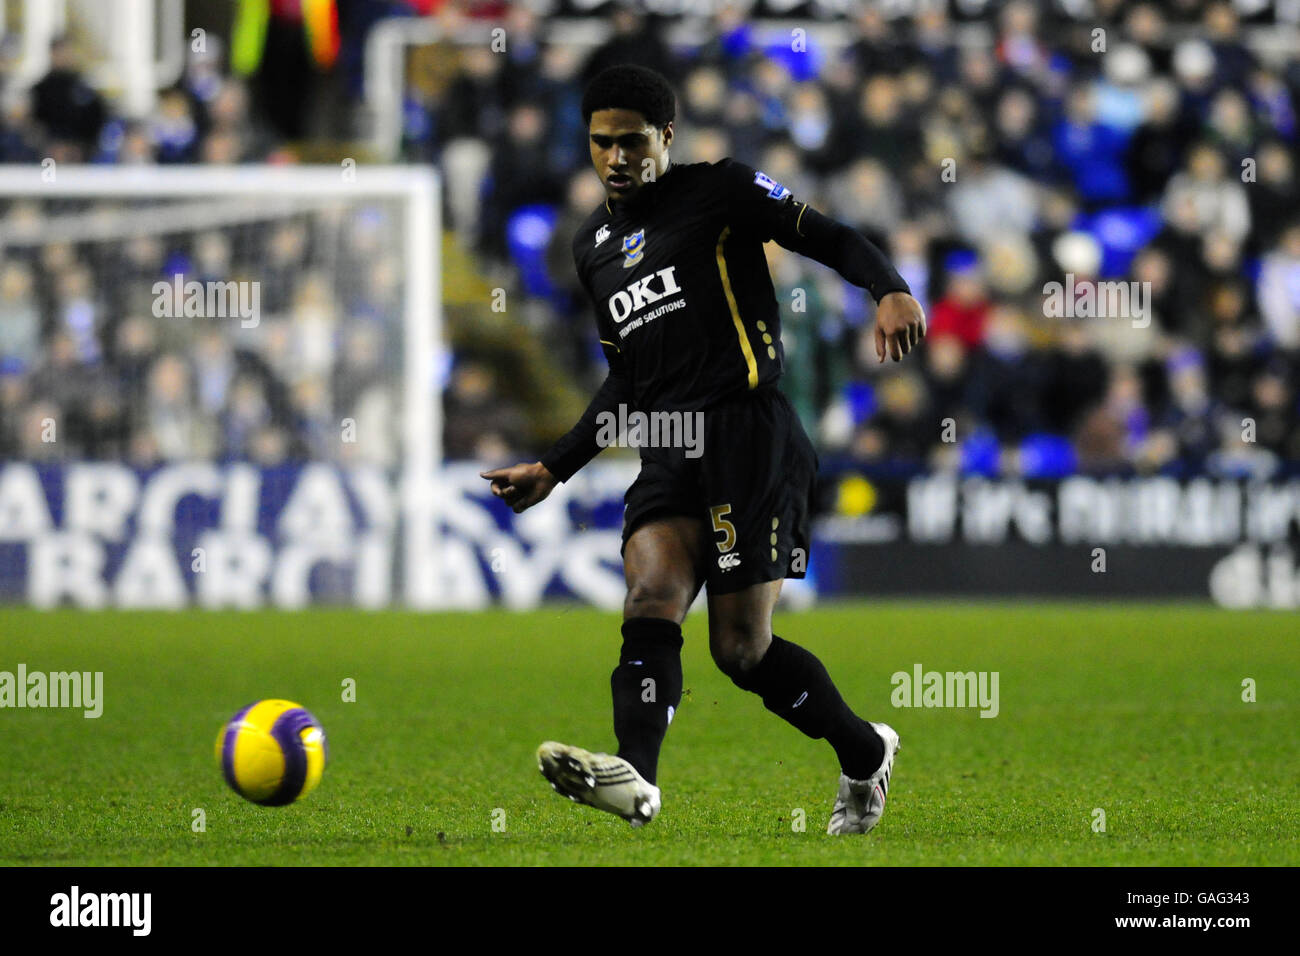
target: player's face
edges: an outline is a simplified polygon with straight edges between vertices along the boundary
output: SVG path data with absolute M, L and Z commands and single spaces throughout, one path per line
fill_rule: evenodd
M 632 196 L 647 182 L 653 181 L 666 170 L 668 163 L 668 150 L 673 134 L 671 122 L 662 129 L 654 128 L 639 112 L 622 109 L 607 109 L 593 112 L 589 127 L 589 143 L 592 161 L 609 198 L 616 201 L 622 201 Z

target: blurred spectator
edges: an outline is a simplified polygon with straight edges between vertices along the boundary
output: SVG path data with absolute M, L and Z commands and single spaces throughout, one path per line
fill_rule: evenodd
M 451 384 L 445 396 L 445 412 L 447 424 L 444 434 L 444 451 L 450 458 L 474 458 L 480 460 L 503 460 L 519 448 L 527 423 L 521 408 L 502 398 L 494 373 L 482 363 L 468 360 L 461 362 L 452 373 Z
M 956 79 L 958 56 L 946 7 L 940 4 L 920 4 L 915 15 L 914 41 L 916 56 L 916 65 L 935 78 L 937 84 L 946 84 Z
M 512 4 L 506 11 L 503 25 L 508 41 L 503 52 L 493 54 L 505 61 L 501 70 L 501 95 L 507 106 L 513 106 L 523 98 L 537 99 L 539 91 L 538 86 L 542 75 L 543 49 L 539 31 L 538 14 L 524 4 Z M 555 111 L 549 110 L 547 114 L 559 116 Z
M 1185 326 L 1186 307 L 1179 301 L 1178 290 L 1175 285 L 1175 270 L 1168 254 L 1156 245 L 1148 245 L 1133 260 L 1132 271 L 1133 279 L 1150 292 L 1149 306 L 1153 325 L 1167 332 L 1175 332 Z
M 481 250 L 496 259 L 503 260 L 507 257 L 506 234 L 505 229 L 509 212 L 531 203 L 551 203 L 562 187 L 561 171 L 551 168 L 546 141 L 545 114 L 539 106 L 526 102 L 518 105 L 511 110 L 505 139 L 495 147 L 489 173 L 489 186 L 484 202 L 484 217 L 491 226 L 481 237 Z
M 102 326 L 101 311 L 94 297 L 95 290 L 92 272 L 79 264 L 61 272 L 58 276 L 54 292 L 55 298 L 55 311 L 58 321 L 71 337 L 80 360 L 87 364 L 97 363 L 101 355 L 100 335 Z
M 841 166 L 850 156 L 867 156 L 877 159 L 891 169 L 899 169 L 913 160 L 920 153 L 920 142 L 915 120 L 903 114 L 900 83 L 889 75 L 877 75 L 863 86 L 856 115 L 849 118 L 849 126 L 844 132 Z
M 1039 80 L 1049 67 L 1050 57 L 1048 48 L 1039 36 L 1038 12 L 1033 4 L 1022 0 L 1013 0 L 1000 9 L 999 32 L 996 47 L 997 60 L 1028 79 Z
M 85 81 L 77 67 L 76 52 L 67 37 L 58 37 L 50 45 L 50 70 L 31 89 L 32 115 L 45 129 L 51 139 L 77 146 L 77 158 L 85 158 L 94 145 L 107 118 L 107 107 L 100 95 Z
M 168 460 L 183 460 L 191 456 L 202 458 L 211 456 L 216 450 L 208 430 L 211 419 L 200 414 L 193 401 L 190 371 L 182 357 L 169 353 L 159 357 L 148 373 L 148 386 L 145 398 L 144 423 L 160 456 Z
M 1159 4 L 1148 2 L 1141 2 L 1132 4 L 1125 4 L 1124 19 L 1125 31 L 1129 40 L 1139 46 L 1147 56 L 1154 73 L 1167 76 L 1171 70 L 1173 56 L 1170 41 L 1170 33 L 1164 12 Z
M 923 463 L 938 431 L 932 425 L 924 382 L 914 371 L 899 371 L 891 374 L 879 383 L 879 407 L 869 421 L 860 426 L 854 436 L 850 450 L 852 457 L 861 462 L 879 462 L 888 460 L 917 465 Z
M 0 163 L 35 163 L 42 158 L 38 142 L 38 132 L 31 121 L 30 97 L 27 91 L 6 91 L 3 101 L 3 116 L 0 122 Z
M 239 458 L 252 454 L 253 437 L 272 422 L 271 410 L 261 383 L 254 376 L 241 376 L 230 383 L 228 397 L 220 417 L 224 449 Z
M 884 165 L 873 159 L 861 159 L 853 162 L 838 176 L 833 179 L 828 194 L 831 208 L 835 210 L 838 218 L 862 232 L 883 241 L 884 237 L 893 233 L 900 221 L 904 210 L 901 191 Z
M 1240 178 L 1244 160 L 1252 156 L 1258 135 L 1248 104 L 1244 96 L 1232 89 L 1224 89 L 1217 94 L 1212 103 L 1207 132 L 1208 140 L 1214 144 L 1225 159 L 1227 170 Z
M 788 103 L 789 131 L 791 142 L 799 152 L 802 164 L 816 174 L 824 174 L 843 165 L 832 114 L 826 95 L 820 87 L 813 83 L 801 83 L 792 90 Z
M 1255 440 L 1262 446 L 1288 461 L 1300 460 L 1300 428 L 1297 424 L 1293 372 L 1279 363 L 1264 370 L 1253 380 L 1248 403 L 1244 406 L 1253 418 L 1255 426 Z
M 967 350 L 958 337 L 949 333 L 928 337 L 923 353 L 926 383 L 931 399 L 931 436 L 940 433 L 944 419 L 951 419 L 965 431 L 968 420 L 971 416 L 969 369 Z
M 1143 91 L 1150 77 L 1150 59 L 1141 47 L 1129 42 L 1121 42 L 1108 52 L 1103 61 L 1103 72 L 1092 87 L 1095 104 L 1095 115 L 1098 122 L 1111 129 L 1116 130 L 1128 140 L 1142 121 L 1145 110 Z
M 1243 409 L 1249 406 L 1252 381 L 1260 366 L 1258 322 L 1247 311 L 1246 292 L 1236 283 L 1223 283 L 1211 287 L 1209 297 L 1210 327 L 1206 342 L 1208 371 L 1214 394 L 1230 408 Z
M 1018 173 L 1047 182 L 1056 181 L 1060 176 L 1050 136 L 1040 120 L 1038 104 L 1030 92 L 1020 87 L 1011 87 L 1004 92 L 997 103 L 995 120 L 997 145 L 996 161 L 1003 166 Z
M 0 374 L 29 371 L 38 364 L 41 356 L 41 315 L 35 298 L 32 276 L 29 268 L 21 262 L 9 261 L 0 272 Z
M 1273 71 L 1261 69 L 1252 73 L 1249 85 L 1250 104 L 1258 121 L 1263 128 L 1270 129 L 1278 136 L 1289 141 L 1295 141 L 1297 132 L 1297 119 L 1294 101 L 1290 92 L 1280 76 Z
M 1194 468 L 1204 463 L 1206 458 L 1218 447 L 1224 410 L 1219 402 L 1210 394 L 1202 360 L 1199 354 L 1191 349 L 1175 353 L 1169 360 L 1168 370 L 1172 402 L 1159 423 L 1158 434 L 1171 442 L 1156 453 L 1160 458 L 1176 456 Z
M 1218 227 L 1237 240 L 1244 238 L 1250 228 L 1250 212 L 1244 188 L 1240 182 L 1227 177 L 1224 160 L 1221 154 L 1209 142 L 1201 142 L 1190 149 L 1185 170 L 1172 176 L 1165 193 L 1166 215 L 1172 215 L 1172 210 L 1183 203 L 1190 203 L 1194 213 L 1194 229 L 1199 232 Z
M 878 6 L 868 4 L 861 7 L 854 23 L 856 38 L 848 48 L 848 54 L 858 73 L 864 76 L 899 73 L 908 63 L 907 49 Z
M 1014 443 L 1043 427 L 1042 400 L 1046 369 L 1044 361 L 1030 346 L 1025 315 L 1013 307 L 998 305 L 988 316 L 981 342 L 983 347 L 974 353 L 970 385 L 972 411 L 981 423 L 989 425 L 996 433 Z
M 1080 470 L 1085 473 L 1104 473 L 1122 471 L 1137 463 L 1148 437 L 1151 416 L 1143 400 L 1141 379 L 1131 366 L 1119 365 L 1112 370 L 1104 402 L 1085 415 L 1073 439 L 1077 450 Z
M 1287 228 L 1282 235 L 1277 249 L 1265 256 L 1259 275 L 1258 292 L 1259 305 L 1268 331 L 1278 346 L 1289 351 L 1300 350 L 1300 222 Z
M 992 307 L 974 253 L 953 253 L 945 264 L 948 276 L 944 295 L 933 305 L 928 324 L 929 334 L 935 338 L 952 334 L 966 349 L 974 349 L 983 343 L 986 325 Z
M 504 61 L 485 46 L 471 46 L 460 52 L 460 67 L 441 101 L 441 107 L 437 120 L 440 140 L 448 142 L 464 137 L 494 140 L 504 127 L 505 117 L 502 68 Z
M 710 66 L 701 66 L 691 71 L 683 81 L 680 106 L 683 117 L 693 126 L 700 127 L 721 125 L 724 121 L 724 112 L 728 95 L 727 77 L 720 69 Z
M 191 111 L 190 100 L 182 90 L 174 89 L 165 92 L 160 96 L 155 114 L 150 122 L 150 134 L 154 147 L 157 161 L 164 164 L 192 162 L 196 158 L 199 146 L 198 128 Z
M 549 168 L 559 171 L 570 170 L 588 161 L 589 156 L 581 112 L 581 92 L 575 82 L 575 76 L 579 66 L 578 54 L 569 44 L 551 43 L 542 50 L 539 70 L 532 83 L 532 96 L 542 107 L 548 119 Z
M 904 222 L 891 234 L 891 260 L 895 268 L 908 284 L 913 294 L 928 315 L 930 311 L 929 291 L 930 283 L 930 267 L 927 255 L 927 237 L 922 227 L 914 222 Z
M 1250 216 L 1253 227 L 1248 240 L 1255 250 L 1266 250 L 1276 245 L 1282 230 L 1292 222 L 1300 221 L 1300 185 L 1297 181 L 1294 155 L 1282 143 L 1274 140 L 1264 143 L 1257 152 L 1257 181 L 1246 190 L 1250 206 Z
M 1125 202 L 1129 197 L 1129 187 L 1124 162 L 1129 136 L 1124 132 L 1099 122 L 1095 115 L 1095 101 L 1090 87 L 1083 83 L 1071 88 L 1067 96 L 1065 114 L 1055 127 L 1053 138 L 1059 161 L 1070 170 L 1076 190 L 1084 202 L 1094 207 L 1104 204 Z
M 262 308 L 273 315 L 286 311 L 289 307 L 299 272 L 308 253 L 308 231 L 304 222 L 296 220 L 287 220 L 276 225 L 267 238 L 260 268 L 261 281 L 260 292 Z
M 715 163 L 729 156 L 732 152 L 726 132 L 716 127 L 700 127 L 685 133 L 675 143 L 677 158 L 673 161 L 691 164 L 696 163 Z
M 1009 77 L 1004 77 L 999 60 L 994 51 L 979 47 L 966 47 L 960 52 L 958 84 L 971 103 L 973 114 L 985 120 L 995 114 L 1000 93 L 1009 85 Z
M 675 82 L 679 77 L 676 57 L 662 37 L 660 21 L 656 17 L 642 15 L 632 4 L 618 3 L 614 7 L 611 17 L 613 35 L 592 53 L 582 68 L 578 84 L 583 87 L 602 70 L 610 66 L 631 63 L 654 69 Z
M 1232 3 L 1222 0 L 1206 5 L 1203 23 L 1215 63 L 1215 79 L 1220 86 L 1242 86 L 1255 64 L 1255 57 L 1241 41 L 1238 16 Z
M 1081 320 L 1067 321 L 1062 326 L 1057 343 L 1047 352 L 1044 372 L 1043 408 L 1045 427 L 1056 434 L 1071 435 L 1082 423 L 1085 413 L 1103 399 L 1108 375 L 1106 363 L 1091 341 Z
M 1159 198 L 1170 178 L 1178 169 L 1195 132 L 1195 124 L 1181 111 L 1178 88 L 1167 79 L 1152 81 L 1146 91 L 1144 120 L 1134 133 L 1127 150 L 1126 167 L 1133 190 L 1133 198 L 1140 202 L 1152 202 Z
M 947 190 L 948 205 L 960 236 L 970 242 L 978 244 L 1006 232 L 1029 232 L 1037 218 L 1037 195 L 1031 182 L 1019 174 L 991 163 L 988 144 L 981 131 L 979 142 L 973 144 L 967 157 L 956 164 L 956 183 Z

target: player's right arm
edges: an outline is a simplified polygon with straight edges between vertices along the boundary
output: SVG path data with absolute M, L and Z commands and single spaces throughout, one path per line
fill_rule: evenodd
M 596 456 L 603 447 L 597 442 L 598 424 L 604 412 L 617 415 L 620 404 L 631 404 L 631 379 L 618 346 L 613 343 L 614 332 L 604 328 L 598 314 L 597 326 L 602 338 L 601 343 L 609 368 L 605 379 L 578 422 L 547 451 L 538 462 L 518 464 L 481 473 L 481 477 L 490 480 L 493 494 L 502 498 L 517 514 L 545 499 L 558 483 L 566 481 Z M 582 284 L 590 297 L 590 289 L 583 278 Z M 578 273 L 581 280 L 583 274 L 579 263 Z

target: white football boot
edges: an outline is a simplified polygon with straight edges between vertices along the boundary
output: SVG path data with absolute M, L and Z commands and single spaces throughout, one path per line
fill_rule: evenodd
M 883 813 L 894 759 L 901 747 L 900 736 L 887 724 L 870 722 L 883 740 L 885 747 L 884 759 L 879 769 L 865 780 L 855 780 L 842 773 L 840 777 L 839 788 L 827 830 L 828 834 L 865 834 L 877 825 Z
M 537 751 L 539 768 L 556 792 L 574 801 L 612 813 L 626 820 L 635 828 L 652 821 L 661 809 L 661 796 L 659 788 L 647 782 L 628 761 L 617 756 L 603 753 L 592 753 L 580 748 L 549 741 L 542 744 Z

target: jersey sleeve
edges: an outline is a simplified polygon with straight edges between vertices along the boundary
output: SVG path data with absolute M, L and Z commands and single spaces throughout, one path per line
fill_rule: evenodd
M 763 241 L 774 240 L 784 247 L 833 268 L 846 280 L 869 291 L 876 302 L 891 292 L 911 293 L 908 286 L 881 250 L 855 229 L 821 213 L 793 196 L 790 190 L 762 172 L 727 158 L 718 164 L 724 178 L 725 190 L 738 226 L 751 230 Z
M 800 217 L 807 207 L 805 203 L 796 200 L 789 188 L 749 165 L 725 158 L 717 164 L 722 179 L 723 189 L 738 226 L 756 232 L 761 241 L 779 240 L 796 235 Z

